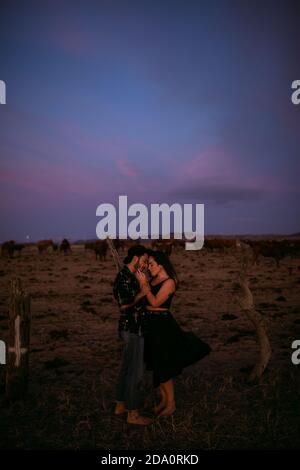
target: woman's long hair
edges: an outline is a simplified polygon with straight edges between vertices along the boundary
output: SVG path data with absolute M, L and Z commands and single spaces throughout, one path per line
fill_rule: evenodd
M 175 283 L 176 290 L 179 286 L 179 280 L 175 270 L 169 258 L 164 252 L 151 250 L 149 249 L 147 252 L 148 256 L 154 258 L 157 264 L 161 265 L 165 270 L 169 277 L 173 279 Z

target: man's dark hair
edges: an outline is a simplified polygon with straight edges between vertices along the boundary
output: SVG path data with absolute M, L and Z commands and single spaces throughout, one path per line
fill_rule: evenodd
M 127 256 L 124 258 L 123 263 L 126 264 L 130 263 L 132 260 L 134 256 L 140 257 L 147 253 L 147 249 L 143 246 L 142 245 L 138 245 L 136 246 L 130 247 L 128 250 Z

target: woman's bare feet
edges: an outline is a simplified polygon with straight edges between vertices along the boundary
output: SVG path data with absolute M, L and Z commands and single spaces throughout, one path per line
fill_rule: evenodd
M 116 405 L 114 413 L 115 415 L 119 415 L 124 413 L 126 412 L 125 403 L 123 402 L 117 402 Z
M 136 411 L 130 411 L 132 412 L 128 412 L 127 421 L 128 424 L 131 424 L 140 425 L 146 426 L 153 423 L 153 419 L 141 415 Z
M 175 402 L 172 402 L 174 403 L 169 404 L 164 408 L 161 411 L 158 415 L 158 417 L 165 416 L 170 416 L 174 413 L 176 409 Z
M 159 415 L 162 410 L 166 407 L 166 403 L 163 401 L 161 401 L 158 405 L 154 406 L 154 411 L 155 415 Z

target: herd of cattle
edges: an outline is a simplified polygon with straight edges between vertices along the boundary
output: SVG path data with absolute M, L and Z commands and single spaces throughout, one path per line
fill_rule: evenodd
M 53 252 L 58 250 L 66 253 L 71 251 L 71 245 L 67 239 L 63 239 L 60 244 L 55 243 L 51 240 L 41 240 L 36 243 L 36 246 L 40 254 L 43 252 L 48 250 L 48 248 L 52 248 Z M 1 246 L 1 255 L 4 256 L 6 255 L 12 258 L 15 252 L 20 253 L 24 248 L 33 246 L 34 244 L 30 243 L 22 244 L 17 243 L 13 240 L 4 242 Z
M 258 240 L 242 239 L 241 241 L 251 247 L 253 256 L 253 264 L 258 264 L 260 256 L 273 258 L 275 261 L 278 268 L 282 259 L 289 256 L 295 258 L 300 255 L 300 239 L 288 240 L 289 239 L 278 240 Z M 203 246 L 209 251 L 219 251 L 224 252 L 229 249 L 234 250 L 238 247 L 238 239 L 226 239 L 216 238 L 214 239 L 206 239 Z
M 260 256 L 269 257 L 274 259 L 278 268 L 282 259 L 286 257 L 298 257 L 300 254 L 300 239 L 266 240 L 252 240 L 243 238 L 242 241 L 251 247 L 253 255 L 253 264 L 258 264 Z M 13 258 L 15 252 L 20 253 L 25 247 L 36 246 L 39 254 L 41 254 L 49 249 L 65 253 L 72 252 L 70 242 L 64 238 L 60 244 L 55 243 L 51 240 L 41 240 L 34 244 L 30 243 L 24 244 L 16 243 L 12 240 L 4 242 L 1 247 L 1 255 Z M 236 250 L 238 239 L 232 238 L 207 238 L 204 242 L 204 251 L 209 252 L 219 252 L 223 253 Z M 151 248 L 155 250 L 161 250 L 170 257 L 172 253 L 185 248 L 185 241 L 174 239 L 160 239 L 151 241 Z M 107 240 L 98 240 L 96 241 L 88 242 L 84 244 L 85 251 L 90 250 L 95 253 L 96 258 L 102 261 L 106 259 L 108 248 Z M 120 253 L 125 252 L 132 246 L 140 244 L 141 240 L 123 240 L 117 239 L 113 241 L 116 250 Z

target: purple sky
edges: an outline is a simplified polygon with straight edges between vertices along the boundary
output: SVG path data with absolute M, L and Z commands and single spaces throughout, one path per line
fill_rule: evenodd
M 110 0 L 66 1 L 0 0 L 0 77 L 7 85 L 7 105 L 0 105 L 0 242 L 11 238 L 16 240 L 69 237 L 73 239 L 95 236 L 97 205 L 106 202 L 116 203 L 119 195 L 128 195 L 129 202 L 205 203 L 205 233 L 291 233 L 300 231 L 299 191 L 300 107 L 291 103 L 291 82 L 300 78 L 300 13 L 299 2 L 273 1 Z

